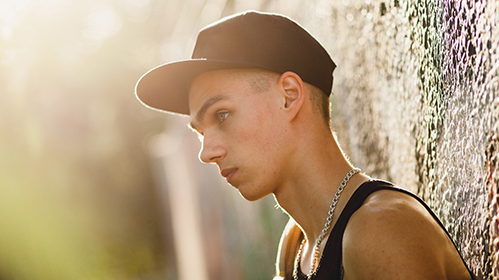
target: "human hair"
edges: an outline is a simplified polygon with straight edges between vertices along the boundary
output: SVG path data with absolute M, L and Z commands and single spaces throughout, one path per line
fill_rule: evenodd
M 260 93 L 264 92 L 270 88 L 271 84 L 279 79 L 280 74 L 275 72 L 261 69 L 234 69 L 235 71 L 230 72 L 231 75 L 246 78 L 252 89 L 256 93 Z M 304 82 L 305 86 L 310 93 L 310 100 L 312 104 L 317 110 L 321 115 L 325 125 L 331 130 L 331 107 L 328 95 L 325 94 L 322 90 L 317 87 L 306 82 Z
M 259 93 L 264 92 L 270 88 L 272 83 L 278 80 L 280 76 L 278 73 L 271 71 L 260 69 L 248 69 L 245 68 L 241 69 L 235 69 L 229 73 L 234 76 L 241 78 L 247 79 L 248 82 L 254 93 Z
M 260 93 L 266 91 L 270 87 L 272 82 L 274 82 L 278 80 L 280 76 L 278 73 L 270 71 L 259 69 L 241 69 L 241 71 L 234 71 L 235 75 L 243 74 L 248 74 L 249 78 L 248 82 L 255 93 Z M 305 82 L 304 84 L 310 93 L 310 100 L 312 104 L 318 111 L 321 115 L 323 120 L 327 126 L 331 129 L 331 107 L 328 95 L 325 94 L 322 90 L 317 87 Z
M 322 118 L 325 122 L 327 126 L 331 129 L 331 106 L 329 98 L 329 96 L 327 95 L 320 89 L 319 88 L 307 83 L 304 84 L 308 87 L 308 88 L 310 92 L 310 98 L 311 102 L 316 109 L 318 109 L 322 116 Z

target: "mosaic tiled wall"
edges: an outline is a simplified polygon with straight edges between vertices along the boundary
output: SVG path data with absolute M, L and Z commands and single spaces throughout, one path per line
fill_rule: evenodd
M 390 180 L 419 194 L 439 215 L 460 248 L 465 259 L 479 277 L 485 279 L 499 279 L 498 195 L 499 177 L 499 4 L 496 0 L 468 1 L 428 0 L 411 1 L 407 0 L 342 0 L 338 1 L 317 1 L 307 9 L 299 6 L 285 8 L 287 14 L 295 18 L 312 31 L 326 46 L 339 66 L 336 70 L 333 101 L 334 125 L 342 145 L 354 163 L 373 176 Z M 283 3 L 276 1 L 269 8 L 277 7 Z

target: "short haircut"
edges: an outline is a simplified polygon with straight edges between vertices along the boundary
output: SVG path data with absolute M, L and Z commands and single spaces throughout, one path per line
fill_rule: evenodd
M 311 93 L 310 96 L 311 101 L 314 107 L 320 111 L 322 115 L 322 117 L 326 124 L 330 129 L 332 129 L 331 124 L 331 106 L 329 98 L 323 91 L 315 86 L 311 85 L 312 84 L 305 83 Z
M 278 80 L 280 76 L 278 73 L 270 71 L 258 69 L 238 69 L 242 71 L 232 71 L 233 75 L 246 74 L 250 74 L 249 83 L 251 87 L 255 93 L 260 93 L 266 91 L 270 87 L 272 82 L 274 82 Z M 331 129 L 331 107 L 329 98 L 322 90 L 317 87 L 305 82 L 304 84 L 308 89 L 310 93 L 310 99 L 312 104 L 320 113 L 325 124 Z

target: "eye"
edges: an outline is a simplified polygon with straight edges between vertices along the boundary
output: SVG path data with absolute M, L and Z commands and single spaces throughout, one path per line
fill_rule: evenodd
M 223 123 L 227 118 L 229 114 L 229 112 L 225 111 L 221 111 L 217 112 L 216 116 L 219 122 L 219 123 Z

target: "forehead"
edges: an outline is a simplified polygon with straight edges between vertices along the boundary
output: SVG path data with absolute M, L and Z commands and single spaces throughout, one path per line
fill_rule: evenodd
M 219 89 L 221 84 L 233 84 L 239 81 L 244 80 L 244 76 L 235 73 L 236 70 L 218 70 L 216 71 L 212 71 L 206 72 L 196 77 L 193 82 L 190 89 L 189 94 L 189 102 L 191 102 L 191 99 L 195 99 L 200 92 L 213 91 Z
M 204 73 L 195 78 L 191 86 L 189 93 L 189 107 L 191 116 L 196 112 L 205 100 L 218 95 L 220 100 L 232 99 L 233 98 L 240 93 L 250 89 L 249 79 L 251 74 L 251 70 L 241 69 L 228 69 L 226 70 L 217 70 Z
M 249 88 L 246 75 L 242 75 L 241 71 L 235 70 L 218 70 L 204 73 L 197 77 L 196 77 L 191 86 L 189 93 L 189 103 L 191 126 L 195 123 L 201 123 L 206 113 L 210 107 L 219 102 L 236 99 Z
M 219 91 L 223 88 L 230 87 L 232 90 L 237 89 L 246 89 L 250 88 L 253 92 L 262 92 L 266 91 L 275 83 L 279 80 L 280 74 L 272 71 L 255 68 L 245 68 L 241 69 L 230 69 L 218 70 L 206 72 L 196 77 L 191 85 L 189 93 L 189 106 L 194 101 L 200 97 L 200 93 L 206 93 L 214 91 Z

